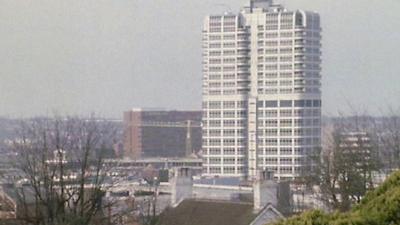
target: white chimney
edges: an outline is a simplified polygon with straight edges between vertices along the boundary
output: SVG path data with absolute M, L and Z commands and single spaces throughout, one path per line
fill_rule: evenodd
M 253 184 L 254 204 L 254 211 L 258 211 L 264 208 L 267 204 L 272 204 L 275 208 L 277 205 L 278 201 L 277 197 L 278 191 L 278 185 L 276 181 L 274 179 L 274 175 L 272 171 L 258 171 L 257 176 Z
M 178 205 L 179 203 L 185 199 L 193 197 L 192 196 L 192 192 L 193 182 L 191 170 L 188 168 L 176 168 L 175 167 L 173 176 L 171 180 L 171 205 L 174 207 Z

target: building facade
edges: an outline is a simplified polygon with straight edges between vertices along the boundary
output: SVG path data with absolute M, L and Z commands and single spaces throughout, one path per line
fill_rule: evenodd
M 186 157 L 201 150 L 201 111 L 176 111 L 154 110 L 133 109 L 124 113 L 124 139 L 123 143 L 124 157 L 132 159 L 155 157 Z
M 274 171 L 276 177 L 283 179 L 293 179 L 300 174 L 303 162 L 308 152 L 320 147 L 321 131 L 321 42 L 321 32 L 319 14 L 300 10 L 290 11 L 279 5 L 273 4 L 272 0 L 250 0 L 250 6 L 244 7 L 239 14 L 228 13 L 208 16 L 204 19 L 203 34 L 203 156 L 204 174 L 212 176 L 236 176 L 254 178 L 258 170 L 265 169 Z

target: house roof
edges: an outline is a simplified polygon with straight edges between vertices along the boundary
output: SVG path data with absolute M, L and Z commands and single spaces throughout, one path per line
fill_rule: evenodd
M 268 205 L 264 207 L 264 208 L 253 221 L 250 225 L 267 224 L 269 224 L 278 220 L 286 218 L 276 209 L 276 208 L 271 205 L 273 204 L 268 204 Z
M 246 203 L 230 202 L 207 200 L 197 200 L 189 199 L 182 202 L 175 208 L 166 209 L 160 216 L 159 225 L 249 225 L 257 216 L 257 214 L 253 213 L 253 205 Z

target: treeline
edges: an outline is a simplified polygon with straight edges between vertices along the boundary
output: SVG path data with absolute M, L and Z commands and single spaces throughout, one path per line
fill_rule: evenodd
M 392 174 L 386 181 L 373 191 L 368 192 L 366 196 L 362 199 L 360 203 L 354 206 L 350 211 L 341 213 L 342 212 L 327 213 L 317 210 L 309 211 L 297 216 L 275 223 L 274 225 L 319 225 L 395 225 L 400 224 L 400 170 Z

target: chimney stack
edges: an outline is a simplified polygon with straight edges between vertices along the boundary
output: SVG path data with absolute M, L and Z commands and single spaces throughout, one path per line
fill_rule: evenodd
M 171 180 L 171 205 L 174 207 L 178 205 L 179 203 L 185 199 L 190 198 L 192 197 L 192 193 L 193 181 L 191 170 L 188 168 L 175 168 L 174 171 L 173 177 Z
M 271 171 L 259 171 L 258 170 L 256 179 L 253 184 L 254 204 L 254 211 L 258 211 L 264 208 L 267 204 L 272 204 L 272 206 L 276 207 L 278 203 L 277 194 L 278 196 L 278 185 L 276 181 L 274 179 L 274 173 Z

